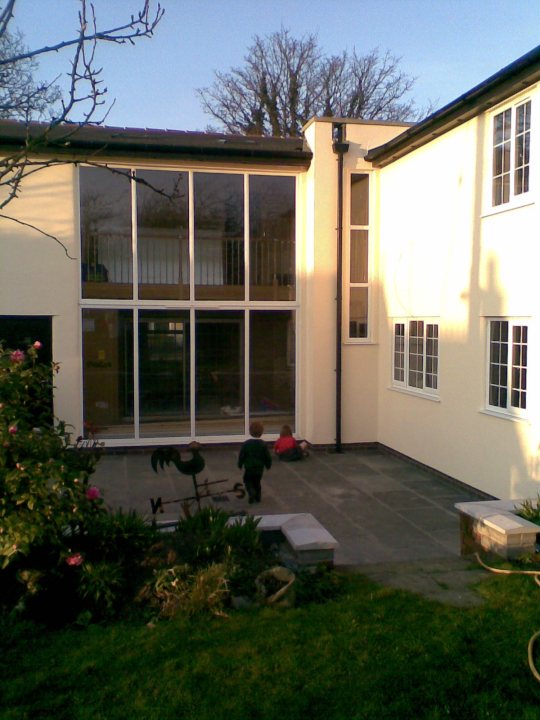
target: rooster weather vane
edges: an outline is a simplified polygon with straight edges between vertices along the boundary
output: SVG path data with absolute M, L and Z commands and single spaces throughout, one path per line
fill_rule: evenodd
M 176 503 L 180 503 L 187 517 L 191 504 L 196 501 L 199 511 L 201 507 L 201 500 L 210 497 L 214 498 L 233 493 L 240 499 L 245 496 L 245 491 L 241 482 L 235 483 L 232 488 L 221 490 L 212 490 L 211 486 L 229 482 L 229 478 L 209 482 L 207 478 L 203 483 L 197 482 L 197 477 L 205 467 L 205 461 L 200 452 L 201 446 L 198 442 L 193 442 L 187 448 L 191 453 L 191 458 L 187 460 L 182 460 L 181 451 L 172 447 L 157 448 L 151 455 L 151 464 L 153 469 L 157 474 L 158 466 L 162 469 L 167 465 L 173 464 L 181 474 L 191 476 L 194 490 L 194 495 L 164 501 L 161 497 L 150 498 L 151 507 L 154 518 L 158 512 L 164 513 L 164 505 Z

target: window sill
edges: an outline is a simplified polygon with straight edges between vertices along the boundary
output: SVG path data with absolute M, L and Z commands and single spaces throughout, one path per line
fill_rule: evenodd
M 535 204 L 535 200 L 528 196 L 527 199 L 520 200 L 516 200 L 500 205 L 493 207 L 491 207 L 481 214 L 481 218 L 483 219 L 522 208 L 532 206 Z
M 490 409 L 486 408 L 479 410 L 480 413 L 501 419 L 513 422 L 530 424 L 530 421 L 528 417 L 512 414 L 508 412 L 498 411 Z
M 410 396 L 434 402 L 440 402 L 440 397 L 437 395 L 427 393 L 407 388 L 391 385 L 387 387 L 389 390 Z
M 373 340 L 368 338 L 353 338 L 355 339 L 348 338 L 343 341 L 343 345 L 350 346 L 356 346 L 377 345 L 378 343 Z

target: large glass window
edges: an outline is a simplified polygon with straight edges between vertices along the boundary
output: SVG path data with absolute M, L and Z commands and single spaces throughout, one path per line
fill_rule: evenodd
M 168 436 L 188 436 L 190 432 L 190 334 L 189 311 L 139 310 L 139 333 L 138 347 L 139 361 L 139 382 L 140 430 L 141 436 L 159 437 Z
M 243 300 L 245 295 L 244 284 L 244 177 L 240 175 L 201 173 L 194 173 L 195 272 L 195 298 L 201 300 Z
M 368 322 L 369 300 L 369 174 L 352 174 L 350 185 L 350 223 L 349 246 L 349 273 L 348 282 L 349 294 L 348 313 L 349 317 L 348 330 L 349 339 L 366 339 L 369 333 Z
M 513 197 L 529 192 L 530 154 L 531 117 L 531 102 L 527 101 L 514 107 L 508 108 L 494 116 L 493 125 L 492 196 L 492 205 L 496 206 L 508 203 Z
M 133 310 L 97 309 L 83 309 L 82 318 L 83 343 L 84 407 L 85 431 L 87 435 L 94 434 L 103 437 L 114 437 L 118 438 L 133 437 L 134 428 L 133 323 Z
M 250 418 L 262 421 L 266 432 L 278 432 L 283 424 L 287 424 L 294 428 L 295 388 L 295 331 L 294 314 L 290 311 L 251 311 L 250 319 Z
M 489 361 L 488 384 L 488 407 L 512 414 L 523 414 L 527 406 L 528 329 L 528 325 L 518 322 L 500 319 L 489 320 Z
M 137 181 L 135 185 L 137 202 L 137 244 L 139 299 L 189 299 L 189 262 L 188 177 L 187 173 L 164 171 L 137 171 Z
M 196 436 L 244 436 L 252 418 L 262 419 L 267 432 L 278 432 L 284 422 L 294 427 L 295 407 L 295 177 L 237 173 L 128 169 L 117 170 L 84 167 L 80 169 L 82 258 L 81 262 L 84 381 L 84 417 L 87 432 L 104 438 L 151 442 L 151 438 L 187 439 Z M 365 273 L 359 261 L 358 273 Z
M 244 378 L 244 311 L 198 311 L 196 315 L 196 435 L 244 434 L 245 425 Z
M 249 206 L 250 220 L 250 300 L 294 300 L 295 296 L 295 179 L 288 177 L 250 176 Z
M 104 168 L 93 168 L 81 168 L 80 177 L 81 236 L 81 260 L 82 294 L 83 298 L 133 298 L 132 277 L 131 184 L 129 171 L 115 171 Z

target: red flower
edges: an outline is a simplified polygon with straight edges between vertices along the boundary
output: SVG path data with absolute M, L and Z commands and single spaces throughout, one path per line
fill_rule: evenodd
M 24 352 L 19 349 L 18 349 L 14 351 L 13 351 L 10 356 L 10 360 L 14 363 L 20 363 L 24 361 L 25 357 L 25 356 Z
M 72 555 L 71 555 L 66 558 L 66 563 L 70 566 L 80 566 L 83 562 L 83 557 L 81 553 L 76 553 Z
M 86 492 L 86 498 L 92 501 L 100 498 L 100 491 L 98 487 L 94 486 L 90 486 Z

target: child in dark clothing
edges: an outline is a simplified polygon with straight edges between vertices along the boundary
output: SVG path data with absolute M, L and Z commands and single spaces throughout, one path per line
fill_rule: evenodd
M 255 421 L 250 424 L 250 433 L 252 437 L 243 443 L 241 447 L 238 459 L 238 468 L 244 467 L 244 475 L 243 479 L 249 499 L 249 503 L 260 502 L 261 498 L 261 481 L 265 466 L 269 470 L 272 463 L 272 459 L 269 451 L 265 443 L 260 439 L 264 430 L 262 423 Z

